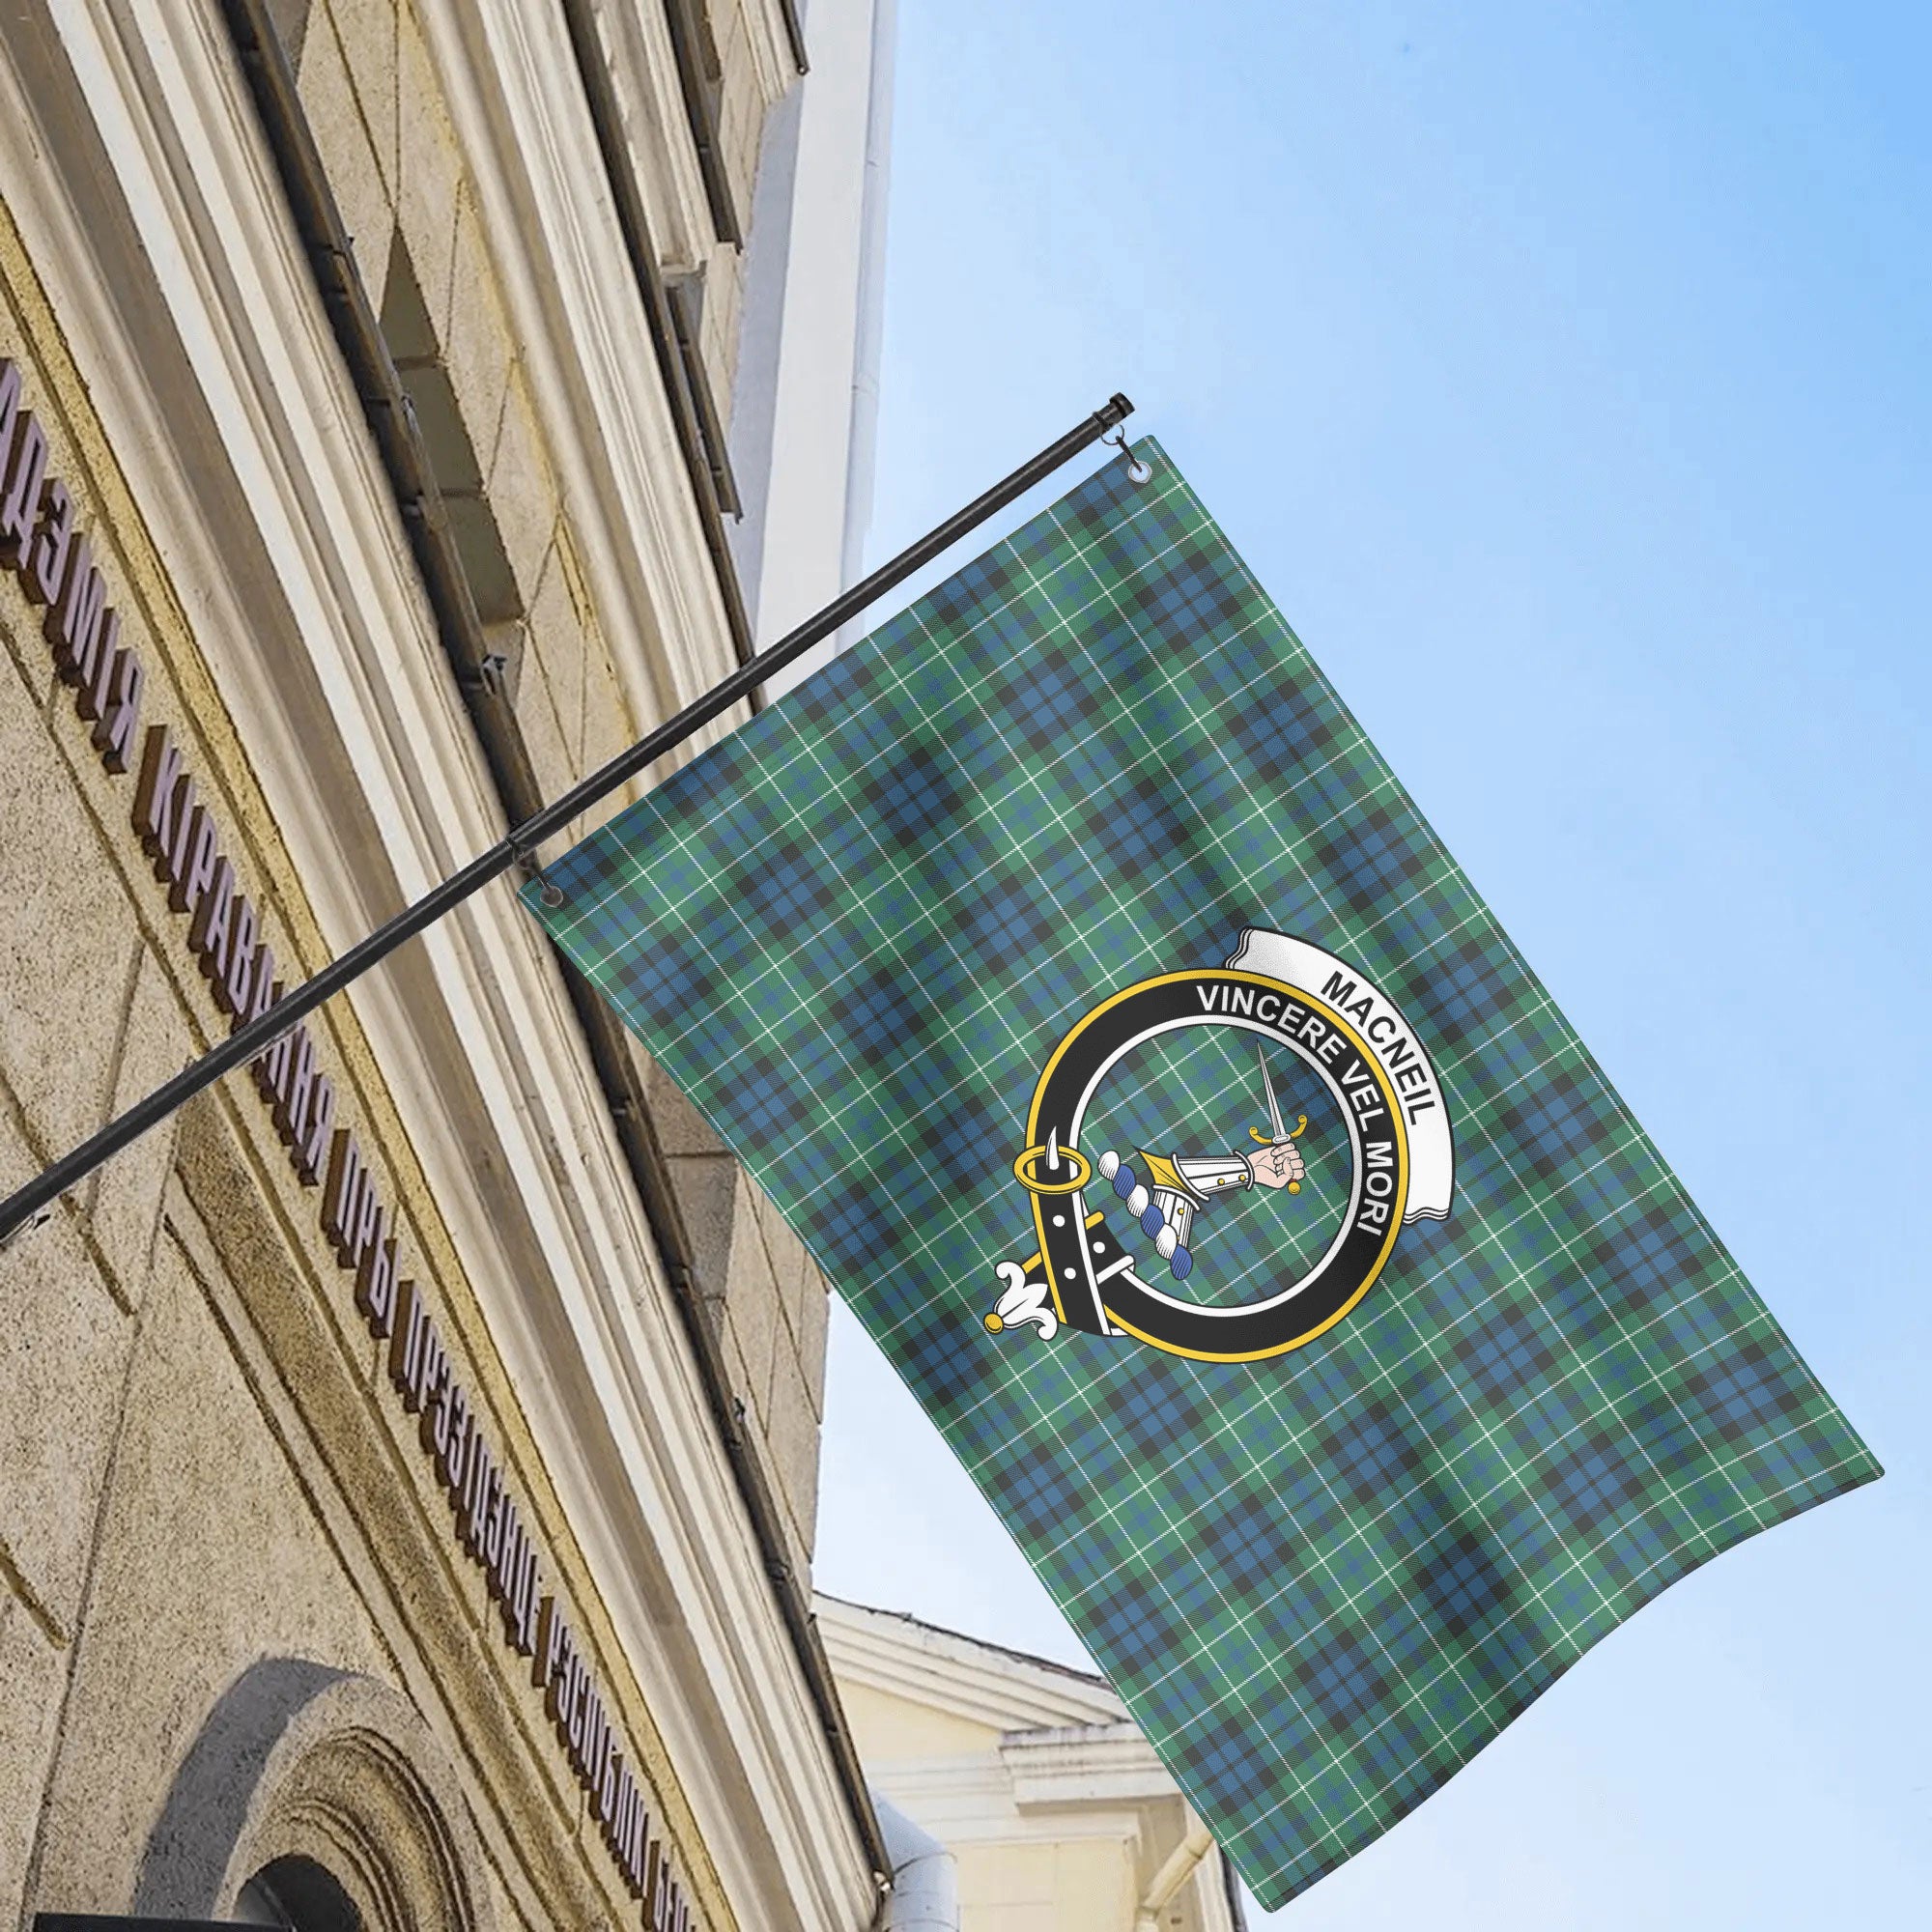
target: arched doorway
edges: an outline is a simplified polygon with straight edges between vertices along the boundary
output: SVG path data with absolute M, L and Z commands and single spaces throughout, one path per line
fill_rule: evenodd
M 142 1916 L 237 1919 L 294 1932 L 493 1932 L 487 1898 L 475 1883 L 480 1850 L 458 1776 L 420 1716 L 402 1693 L 379 1681 L 300 1660 L 269 1658 L 248 1668 L 217 1700 L 179 1768 L 144 1855 L 134 1910 Z

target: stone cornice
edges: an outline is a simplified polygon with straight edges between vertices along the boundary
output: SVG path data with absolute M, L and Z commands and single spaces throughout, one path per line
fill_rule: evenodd
M 1014 1803 L 1023 1812 L 1036 1807 L 1087 1806 L 1097 1801 L 1132 1805 L 1179 1797 L 1178 1788 L 1136 1725 L 1125 1722 L 1011 1732 L 1002 1738 L 998 1755 L 1009 1781 Z
M 1125 1707 L 1103 1682 L 891 1613 L 865 1608 L 821 1596 L 814 1605 L 829 1657 L 841 1677 L 1008 1732 L 1122 1722 L 1127 1719 Z

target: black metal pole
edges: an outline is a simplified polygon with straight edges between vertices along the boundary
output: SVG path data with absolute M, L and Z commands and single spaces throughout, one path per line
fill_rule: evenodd
M 249 1062 L 324 1002 L 528 855 L 541 841 L 697 731 L 779 669 L 801 655 L 1122 421 L 1133 406 L 1118 392 L 1104 406 L 940 526 L 543 810 L 275 1003 L 0 1204 L 0 1245 L 116 1153 L 227 1072 Z

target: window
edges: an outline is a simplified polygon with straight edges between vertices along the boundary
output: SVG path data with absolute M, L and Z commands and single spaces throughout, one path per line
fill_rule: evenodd
M 666 13 L 689 129 L 696 154 L 707 201 L 718 240 L 734 246 L 742 244 L 742 234 L 720 145 L 723 70 L 706 10 L 697 0 L 666 0 Z
M 718 505 L 725 514 L 742 515 L 742 506 L 726 451 L 726 440 L 700 346 L 704 279 L 701 272 L 667 278 L 666 287 L 668 309 L 679 358 L 697 416 L 699 436 Z
M 407 394 L 488 646 L 488 663 L 513 701 L 522 650 L 524 607 L 514 572 L 484 490 L 485 478 L 445 363 L 410 253 L 398 232 L 391 248 L 379 324 Z

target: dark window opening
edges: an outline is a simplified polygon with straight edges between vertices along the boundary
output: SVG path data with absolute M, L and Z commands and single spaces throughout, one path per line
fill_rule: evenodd
M 704 278 L 701 272 L 667 278 L 666 289 L 672 328 L 686 383 L 697 413 L 700 441 L 720 510 L 734 516 L 742 515 L 742 506 L 728 458 L 724 427 L 718 410 L 700 344 Z
M 723 70 L 706 10 L 699 0 L 666 0 L 666 14 L 692 140 L 696 154 L 707 201 L 718 239 L 733 246 L 742 245 L 743 237 L 721 147 Z
M 272 1860 L 245 1882 L 237 1894 L 234 1918 L 247 1924 L 283 1928 L 285 1932 L 362 1932 L 362 1919 L 354 1902 L 330 1871 L 310 1858 L 291 1855 Z
M 486 478 L 460 408 L 410 253 L 398 234 L 391 248 L 379 323 L 412 408 L 479 619 L 490 632 L 493 649 L 502 646 L 512 671 L 521 646 L 522 596 L 485 492 Z

